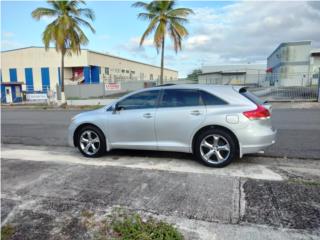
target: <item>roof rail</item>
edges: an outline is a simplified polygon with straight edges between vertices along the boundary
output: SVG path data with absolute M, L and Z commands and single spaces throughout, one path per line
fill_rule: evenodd
M 170 86 L 176 85 L 177 84 L 170 83 L 168 84 L 157 85 L 156 87 Z

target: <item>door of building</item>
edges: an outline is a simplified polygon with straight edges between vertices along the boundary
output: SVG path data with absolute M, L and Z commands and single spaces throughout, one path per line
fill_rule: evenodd
M 7 86 L 5 87 L 6 99 L 6 103 L 12 103 L 12 95 L 11 86 Z

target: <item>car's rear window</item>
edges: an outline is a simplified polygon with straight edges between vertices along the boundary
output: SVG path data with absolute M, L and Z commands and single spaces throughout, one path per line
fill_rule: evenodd
M 209 92 L 201 91 L 200 90 L 201 96 L 203 101 L 206 106 L 217 105 L 225 105 L 228 103 L 223 100 L 219 98 L 218 97 L 208 93 Z
M 257 105 L 263 105 L 264 103 L 264 101 L 252 93 L 247 90 L 243 88 L 244 89 L 240 89 L 239 93 L 248 99 L 252 102 L 256 104 Z

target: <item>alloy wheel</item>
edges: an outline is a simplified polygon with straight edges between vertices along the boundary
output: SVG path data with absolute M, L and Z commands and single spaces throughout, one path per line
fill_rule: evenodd
M 230 145 L 227 139 L 224 137 L 220 135 L 216 134 L 206 136 L 201 142 L 200 147 L 200 152 L 203 159 L 208 162 L 214 164 L 220 163 L 226 161 L 230 155 L 231 150 L 230 149 Z
M 80 137 L 80 146 L 83 152 L 88 155 L 93 155 L 99 151 L 100 147 L 100 141 L 99 137 L 97 133 L 91 130 L 87 130 L 83 132 Z

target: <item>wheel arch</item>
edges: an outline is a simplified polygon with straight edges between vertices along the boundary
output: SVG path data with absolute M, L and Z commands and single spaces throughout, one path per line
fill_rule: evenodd
M 103 130 L 98 126 L 94 124 L 90 123 L 83 123 L 79 125 L 75 130 L 73 136 L 73 142 L 75 147 L 78 147 L 77 141 L 79 134 L 80 130 L 84 127 L 88 126 L 92 126 L 99 129 L 103 135 L 105 139 L 107 147 L 106 145 L 107 150 L 108 148 L 107 139 L 105 134 Z
M 198 136 L 203 132 L 209 129 L 219 129 L 223 130 L 227 132 L 235 139 L 237 154 L 239 156 L 241 156 L 241 152 L 239 140 L 235 133 L 231 130 L 228 128 L 224 126 L 218 125 L 216 125 L 212 124 L 214 125 L 209 125 L 201 127 L 200 129 L 196 131 L 197 132 L 193 135 L 192 142 L 192 146 L 191 144 L 192 150 L 193 153 L 194 151 L 195 143 Z

